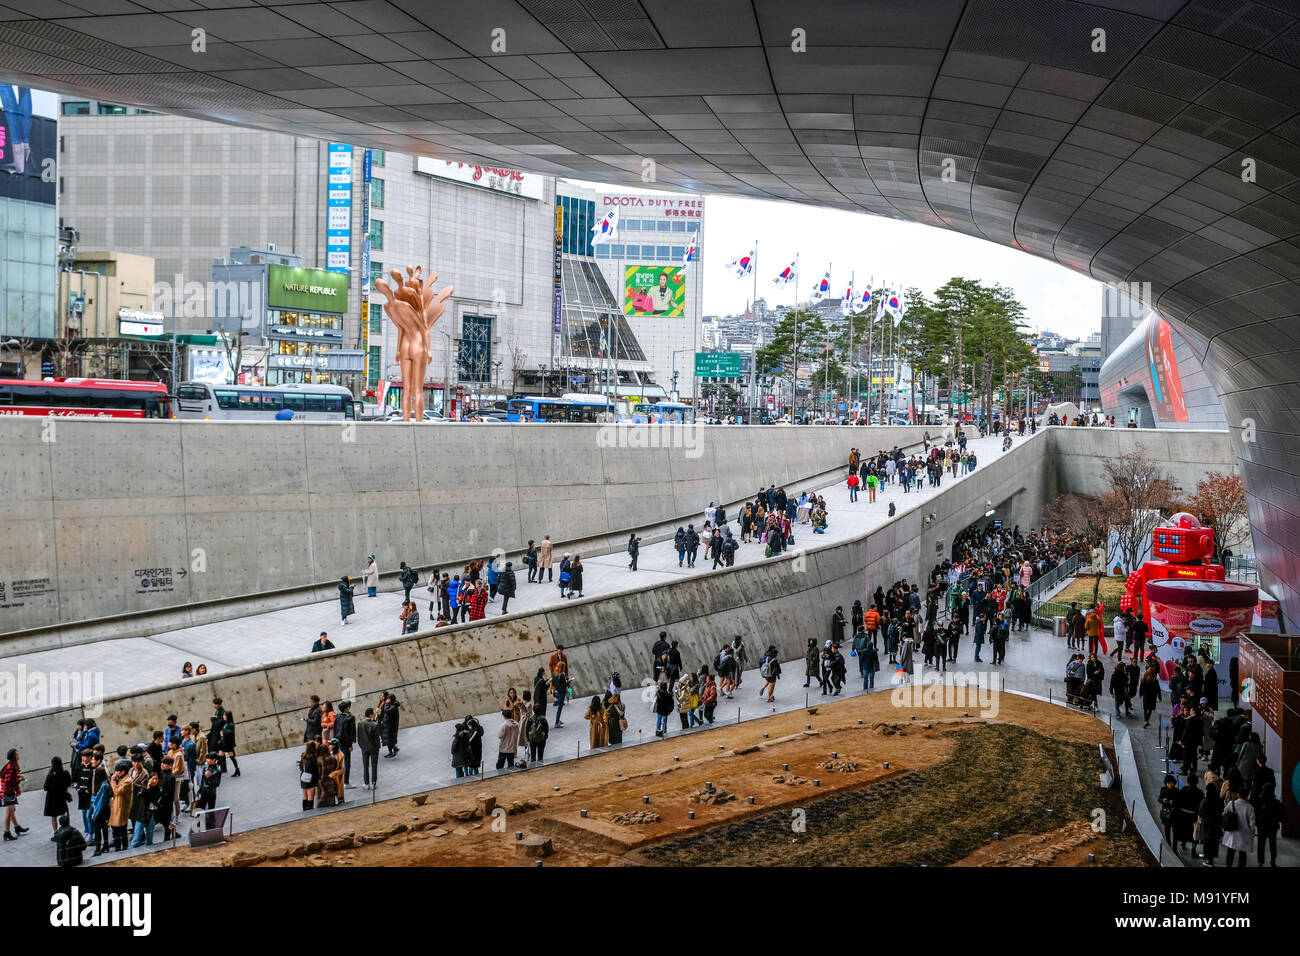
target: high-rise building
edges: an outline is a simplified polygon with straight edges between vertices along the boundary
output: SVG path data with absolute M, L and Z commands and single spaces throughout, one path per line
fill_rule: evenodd
M 694 393 L 694 352 L 701 349 L 700 327 L 703 300 L 702 257 L 698 249 L 690 269 L 682 267 L 685 252 L 694 235 L 698 247 L 704 224 L 705 200 L 701 195 L 658 192 L 609 192 L 563 180 L 558 186 L 560 197 L 582 203 L 594 218 L 586 227 L 586 233 L 609 212 L 618 210 L 617 230 L 611 242 L 590 245 L 588 255 L 612 296 L 622 321 L 644 355 L 648 376 L 666 391 L 675 388 L 686 399 Z
M 433 356 L 424 385 L 436 394 L 432 409 L 447 395 L 490 402 L 524 389 L 523 374 L 548 361 L 554 180 L 524 171 L 451 163 L 258 130 L 240 129 L 186 117 L 157 115 L 64 100 L 62 217 L 80 230 L 83 247 L 119 250 L 154 257 L 159 297 L 174 304 L 168 330 L 194 334 L 245 325 L 249 317 L 216 314 L 213 268 L 241 247 L 294 255 L 302 268 L 339 272 L 348 279 L 345 300 L 337 310 L 340 349 L 364 351 L 365 382 L 359 371 L 343 382 L 358 391 L 398 377 L 395 329 L 382 313 L 383 296 L 371 293 L 374 278 L 418 264 L 455 289 L 431 335 Z M 292 377 L 312 371 L 303 366 L 278 372 Z M 337 379 L 337 368 L 312 372 Z
M 0 284 L 0 338 L 4 340 L 2 361 L 11 375 L 27 374 L 29 350 L 40 340 L 51 340 L 57 336 L 56 307 L 58 254 L 56 149 L 57 143 L 56 96 L 0 82 Z

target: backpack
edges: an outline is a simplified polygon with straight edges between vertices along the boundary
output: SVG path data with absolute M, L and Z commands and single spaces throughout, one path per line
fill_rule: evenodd
M 1236 831 L 1240 824 L 1238 815 L 1232 807 L 1236 802 L 1234 799 L 1223 812 L 1220 821 L 1221 829 L 1226 832 Z
M 533 744 L 540 744 L 544 742 L 546 738 L 546 729 L 544 721 L 540 714 L 536 714 L 529 717 L 526 726 L 525 734 L 528 741 Z
M 759 670 L 762 677 L 766 680 L 772 680 L 772 660 L 765 656 L 760 662 Z
M 101 786 L 99 790 L 94 797 L 91 804 L 92 819 L 98 821 L 103 818 L 107 817 L 111 800 L 111 786 L 106 780 Z

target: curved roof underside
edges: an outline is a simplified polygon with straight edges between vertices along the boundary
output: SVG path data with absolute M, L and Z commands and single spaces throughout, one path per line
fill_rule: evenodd
M 217 0 L 0 0 L 0 77 L 118 103 L 443 158 L 476 158 L 540 172 L 637 185 L 650 158 L 660 186 L 806 202 L 913 220 L 1015 247 L 1107 281 L 1150 283 L 1156 309 L 1176 323 L 1212 375 L 1239 441 L 1244 418 L 1254 423 L 1239 443 L 1257 549 L 1291 621 L 1300 620 L 1300 455 L 1292 449 L 1300 429 L 1300 285 L 1300 7 L 1292 0 L 714 0 L 362 0 L 288 3 Z M 193 50 L 198 29 L 206 31 L 205 52 Z M 807 51 L 795 52 L 796 31 L 804 31 Z

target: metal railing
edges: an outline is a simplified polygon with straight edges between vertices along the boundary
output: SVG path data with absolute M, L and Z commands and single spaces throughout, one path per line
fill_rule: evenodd
M 1082 553 L 1076 553 L 1061 564 L 1030 584 L 1028 589 L 1031 605 L 1036 610 L 1043 602 L 1042 595 L 1052 593 L 1064 579 L 1074 576 L 1082 561 Z

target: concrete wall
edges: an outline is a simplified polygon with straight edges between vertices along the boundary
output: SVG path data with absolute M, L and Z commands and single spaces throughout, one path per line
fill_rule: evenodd
M 15 635 L 6 653 L 86 639 L 85 633 L 60 633 L 61 625 L 125 615 L 99 629 L 99 637 L 145 633 L 334 596 L 331 585 L 343 574 L 359 575 L 370 552 L 387 571 L 403 560 L 424 569 L 484 556 L 499 548 L 513 554 L 545 534 L 570 550 L 608 551 L 623 547 L 629 529 L 645 532 L 700 512 L 710 499 L 733 504 L 771 482 L 792 484 L 842 467 L 850 445 L 868 449 L 918 443 L 926 428 L 659 426 L 630 429 L 589 425 L 432 426 L 58 420 L 16 417 L 0 419 L 0 582 L 9 587 L 0 603 L 0 635 Z M 161 585 L 142 586 L 138 570 L 163 569 Z M 137 616 L 169 610 L 152 622 Z

